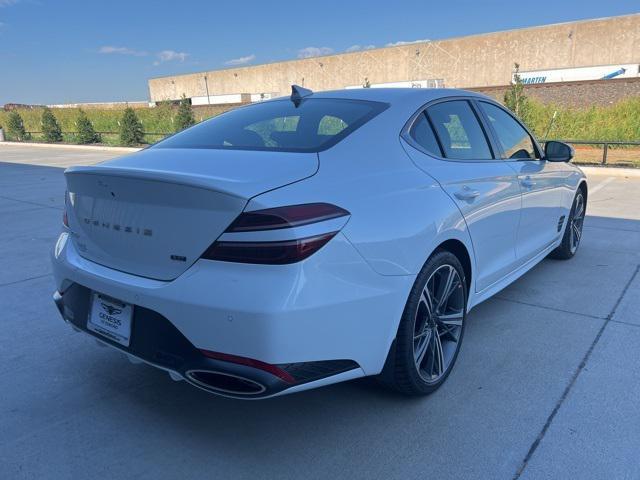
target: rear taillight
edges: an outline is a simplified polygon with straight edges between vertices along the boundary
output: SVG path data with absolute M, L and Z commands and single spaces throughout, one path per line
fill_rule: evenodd
M 68 228 L 69 228 L 68 218 L 67 209 L 68 202 L 67 199 L 67 193 L 65 190 L 64 199 L 64 207 L 62 221 L 64 226 Z
M 331 232 L 322 235 L 292 240 L 264 242 L 241 242 L 217 241 L 206 251 L 202 258 L 231 262 L 263 264 L 288 264 L 300 261 L 310 256 L 327 243 L 338 232 Z
M 301 226 L 328 220 L 349 215 L 349 212 L 337 206 L 325 203 L 312 203 L 310 204 L 305 204 L 274 208 L 242 213 L 228 228 L 226 232 L 241 232 L 267 230 L 286 228 Z
M 307 258 L 316 252 L 334 237 L 346 222 L 349 212 L 334 205 L 323 203 L 313 203 L 260 210 L 242 213 L 227 229 L 223 235 L 207 249 L 202 258 L 213 260 L 242 263 L 283 265 L 297 262 Z M 277 238 L 273 238 L 274 230 L 278 230 Z

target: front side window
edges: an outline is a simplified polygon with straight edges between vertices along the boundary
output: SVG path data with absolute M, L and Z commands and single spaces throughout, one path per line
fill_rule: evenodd
M 491 123 L 502 148 L 503 152 L 502 158 L 509 159 L 534 159 L 539 157 L 533 141 L 527 131 L 509 114 L 498 106 L 485 102 L 479 102 L 482 109 Z
M 266 102 L 239 108 L 225 113 L 172 136 L 156 144 L 152 148 L 240 149 L 282 151 L 315 152 L 328 148 L 341 140 L 388 107 L 385 103 L 355 100 L 339 99 L 307 98 L 297 106 L 289 99 Z
M 435 104 L 427 109 L 427 113 L 435 129 L 446 158 L 465 160 L 480 160 L 493 159 L 492 153 L 483 130 L 469 102 L 462 100 L 455 100 Z

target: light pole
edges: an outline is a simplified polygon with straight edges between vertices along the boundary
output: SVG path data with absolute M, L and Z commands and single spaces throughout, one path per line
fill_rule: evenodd
M 207 98 L 207 102 L 210 106 L 210 98 L 209 94 L 208 83 L 207 77 L 205 74 L 204 79 L 205 85 Z

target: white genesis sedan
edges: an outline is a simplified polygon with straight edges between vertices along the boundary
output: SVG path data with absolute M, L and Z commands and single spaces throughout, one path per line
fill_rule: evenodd
M 580 244 L 587 199 L 585 175 L 570 163 L 574 150 L 563 142 L 547 142 L 544 149 L 512 113 L 488 97 L 463 90 L 437 89 L 362 89 L 315 93 L 294 85 L 291 96 L 246 106 L 203 122 L 139 152 L 94 166 L 69 168 L 65 173 L 67 187 L 63 229 L 52 255 L 56 285 L 54 300 L 66 323 L 125 353 L 132 361 L 142 361 L 169 372 L 170 376 L 219 395 L 250 399 L 272 397 L 365 376 L 378 376 L 382 383 L 405 394 L 420 395 L 435 391 L 449 376 L 461 347 L 468 311 L 510 284 L 547 256 L 569 260 Z

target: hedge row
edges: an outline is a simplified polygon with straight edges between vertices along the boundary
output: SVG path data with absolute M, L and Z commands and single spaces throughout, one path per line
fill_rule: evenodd
M 89 121 L 95 130 L 100 136 L 100 142 L 111 145 L 118 145 L 122 143 L 119 138 L 123 124 L 125 108 L 108 109 L 92 108 L 66 108 L 62 109 L 51 109 L 63 135 L 63 142 L 78 143 L 78 120 L 84 115 Z M 182 125 L 188 125 L 189 117 L 177 106 L 165 104 L 152 108 L 127 109 L 133 112 L 140 123 L 144 134 L 141 143 L 153 143 L 167 135 L 180 130 Z M 41 108 L 23 108 L 15 110 L 20 116 L 26 132 L 31 132 L 30 141 L 44 141 L 43 126 L 43 115 L 47 109 Z M 192 107 L 193 122 L 198 122 L 226 111 L 233 107 L 209 106 Z M 10 112 L 0 110 L 0 126 L 4 126 L 5 134 L 9 140 L 24 140 L 12 137 L 8 129 Z

